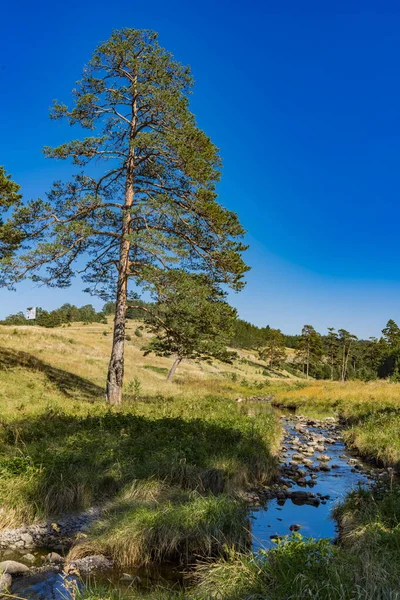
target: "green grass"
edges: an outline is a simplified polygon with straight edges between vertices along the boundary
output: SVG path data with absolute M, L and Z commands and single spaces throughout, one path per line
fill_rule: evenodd
M 398 600 L 400 596 L 400 589 L 398 577 L 399 559 L 399 549 L 394 550 L 387 547 L 383 556 L 372 552 L 360 552 L 333 546 L 329 540 L 309 540 L 293 535 L 293 539 L 282 543 L 275 549 L 255 555 L 233 553 L 230 558 L 203 565 L 198 571 L 199 584 L 190 592 L 190 600 L 253 600 L 257 599 L 280 600 L 302 599 L 331 600 Z
M 162 564 L 168 561 L 184 564 L 190 564 L 199 556 L 212 556 L 224 554 L 226 547 L 247 548 L 250 539 L 247 507 L 243 503 L 225 494 L 203 496 L 195 491 L 185 492 L 180 488 L 172 488 L 155 482 L 149 481 L 131 487 L 108 509 L 104 518 L 92 528 L 88 537 L 73 547 L 70 553 L 72 559 L 94 554 L 101 553 L 111 557 L 120 568 L 153 564 Z
M 169 369 L 165 367 L 161 367 L 149 365 L 145 365 L 143 368 L 154 372 L 161 375 L 168 375 Z
M 198 556 L 223 555 L 227 544 L 241 549 L 248 540 L 246 511 L 240 499 L 247 488 L 272 481 L 277 473 L 276 451 L 281 434 L 279 420 L 271 414 L 259 415 L 256 419 L 243 412 L 235 401 L 237 395 L 259 395 L 259 381 L 248 381 L 244 389 L 239 382 L 227 381 L 213 366 L 215 373 L 203 371 L 193 365 L 186 365 L 176 383 L 168 384 L 159 378 L 167 367 L 162 364 L 141 364 L 140 379 L 141 392 L 137 398 L 126 392 L 122 407 L 110 407 L 105 404 L 101 383 L 105 378 L 110 340 L 102 336 L 102 326 L 68 329 L 68 338 L 61 330 L 51 334 L 34 327 L 18 329 L 16 335 L 6 327 L 1 330 L 4 345 L 0 347 L 0 400 L 2 407 L 0 418 L 0 528 L 14 527 L 100 505 L 107 507 L 102 522 L 87 534 L 87 546 L 102 548 L 120 564 L 145 564 L 167 560 L 189 562 Z M 127 382 L 131 374 L 129 358 L 140 356 L 132 342 L 127 349 Z M 81 544 L 74 552 L 85 552 Z
M 272 550 L 254 554 L 227 547 L 223 556 L 215 560 L 209 560 L 198 564 L 184 591 L 157 589 L 148 595 L 137 590 L 132 590 L 132 596 L 90 596 L 91 600 L 141 598 L 151 600 L 254 600 L 371 600 L 400 600 L 400 587 L 398 574 L 400 570 L 400 487 L 385 483 L 370 491 L 360 490 L 353 492 L 335 512 L 342 530 L 339 544 L 333 545 L 330 540 L 316 540 L 304 538 L 297 533 L 283 540 Z
M 240 493 L 244 488 L 272 478 L 276 468 L 276 460 L 270 451 L 280 431 L 273 415 L 264 415 L 256 420 L 240 413 L 232 401 L 215 396 L 189 401 L 161 398 L 138 402 L 120 410 L 112 410 L 100 405 L 94 405 L 86 415 L 69 414 L 59 409 L 49 408 L 36 416 L 2 422 L 0 428 L 0 501 L 2 508 L 0 522 L 3 526 L 20 524 L 27 521 L 80 509 L 112 498 L 126 486 L 138 480 L 153 478 L 187 490 L 197 490 L 202 493 Z
M 310 598 L 340 600 L 400 600 L 398 578 L 400 563 L 398 520 L 400 505 L 396 489 L 353 495 L 337 512 L 343 533 L 340 546 L 295 537 L 270 553 L 249 554 L 247 511 L 240 498 L 244 489 L 274 480 L 277 467 L 275 453 L 281 434 L 279 421 L 271 414 L 256 410 L 251 417 L 243 404 L 236 405 L 235 398 L 274 394 L 276 402 L 318 415 L 337 414 L 347 423 L 347 441 L 366 455 L 396 467 L 400 454 L 400 385 L 387 383 L 268 381 L 250 361 L 234 365 L 230 373 L 225 365 L 184 364 L 173 384 L 163 381 L 171 362 L 161 357 L 143 358 L 134 337 L 127 347 L 127 382 L 138 376 L 141 388 L 137 398 L 126 392 L 123 407 L 111 408 L 104 404 L 103 388 L 111 339 L 103 335 L 104 325 L 72 328 L 49 333 L 38 328 L 1 328 L 0 367 L 0 527 L 17 526 L 101 503 L 105 508 L 102 519 L 71 549 L 71 556 L 83 556 L 94 551 L 107 553 L 122 567 L 172 561 L 191 565 L 200 558 L 209 560 L 197 570 L 197 582 L 183 593 L 159 589 L 150 592 L 93 588 L 84 591 L 84 600 L 122 600 L 130 598 L 202 600 L 216 598 L 223 600 Z
M 180 591 L 175 592 L 171 590 L 160 587 L 157 587 L 153 590 L 139 590 L 135 588 L 123 589 L 119 589 L 112 585 L 107 586 L 94 584 L 89 586 L 81 592 L 76 594 L 74 600 L 185 600 L 186 597 L 183 591 L 179 592 Z
M 394 568 L 400 570 L 400 487 L 397 483 L 389 484 L 379 484 L 374 488 L 368 491 L 362 490 L 354 491 L 346 498 L 345 502 L 335 510 L 335 515 L 339 522 L 341 530 L 341 545 L 350 552 L 359 554 L 367 563 L 373 556 L 380 557 L 381 562 L 389 564 Z
M 375 411 L 359 419 L 347 430 L 345 435 L 347 443 L 351 446 L 357 448 L 360 454 L 365 457 L 376 460 L 380 463 L 386 466 L 393 466 L 398 470 L 400 466 L 400 409 L 386 408 L 375 407 Z

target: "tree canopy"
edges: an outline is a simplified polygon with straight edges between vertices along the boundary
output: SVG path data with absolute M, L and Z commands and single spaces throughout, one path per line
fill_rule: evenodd
M 21 205 L 22 197 L 20 193 L 20 186 L 12 180 L 11 175 L 7 173 L 4 167 L 0 165 L 0 261 L 5 265 L 9 264 L 13 254 L 19 246 L 23 235 L 22 231 L 16 224 L 8 221 L 4 222 L 2 218 L 9 210 L 19 208 Z M 5 283 L 6 279 L 0 268 L 0 285 Z

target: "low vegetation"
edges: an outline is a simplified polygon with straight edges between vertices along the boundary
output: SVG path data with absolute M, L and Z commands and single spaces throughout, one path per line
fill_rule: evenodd
M 398 599 L 400 595 L 398 576 L 400 565 L 400 495 L 398 487 L 380 486 L 370 492 L 359 490 L 352 493 L 336 513 L 341 529 L 341 540 L 339 545 L 332 545 L 330 540 L 309 540 L 295 534 L 279 543 L 275 549 L 257 554 L 241 554 L 236 552 L 216 562 L 203 564 L 197 570 L 198 583 L 189 596 L 192 600 L 205 600 L 211 598 L 222 600 L 248 600 L 256 598 L 267 598 L 271 600 L 286 600 L 290 598 L 315 598 L 319 600 L 343 600 Z
M 202 600 L 252 600 L 256 599 L 281 600 L 314 598 L 318 600 L 398 600 L 400 593 L 398 582 L 398 574 L 400 566 L 400 494 L 398 488 L 385 485 L 368 492 L 361 490 L 354 491 L 336 511 L 341 529 L 341 544 L 333 545 L 330 540 L 313 540 L 294 534 L 278 543 L 276 548 L 256 554 L 232 550 L 217 560 L 199 564 L 186 591 L 162 589 L 154 590 L 147 595 L 145 591 L 130 590 L 115 592 L 105 589 L 92 590 L 85 600 L 124 600 L 142 598 L 149 600 Z
M 82 600 L 183 600 L 268 598 L 274 600 L 311 597 L 323 600 L 396 599 L 399 563 L 400 496 L 396 485 L 367 492 L 355 491 L 337 511 L 342 533 L 340 545 L 292 536 L 271 552 L 249 553 L 249 517 L 241 496 L 244 488 L 273 480 L 276 470 L 275 452 L 280 438 L 280 427 L 273 414 L 261 413 L 254 418 L 247 414 L 245 403 L 235 404 L 236 397 L 273 395 L 274 402 L 312 414 L 338 414 L 343 420 L 348 441 L 369 456 L 396 467 L 400 445 L 397 425 L 400 384 L 387 382 L 328 382 L 299 380 L 280 372 L 280 378 L 266 378 L 267 365 L 246 352 L 230 366 L 216 361 L 199 365 L 189 360 L 171 384 L 164 379 L 171 360 L 164 357 L 143 357 L 140 349 L 144 341 L 133 334 L 139 325 L 133 320 L 128 327 L 127 358 L 127 381 L 122 407 L 106 406 L 101 386 L 107 363 L 109 325 L 95 324 L 45 329 L 38 327 L 1 327 L 0 374 L 3 413 L 0 425 L 0 526 L 8 527 L 100 503 L 105 508 L 101 519 L 69 552 L 73 559 L 100 551 L 112 557 L 122 569 L 171 561 L 186 565 L 208 557 L 192 572 L 184 591 L 176 586 L 146 590 L 136 586 L 116 589 L 91 587 L 82 593 Z M 131 361 L 138 365 L 131 371 Z
M 156 563 L 161 564 L 172 560 L 177 563 L 191 564 L 195 557 L 223 555 L 226 547 L 233 547 L 244 550 L 248 547 L 250 538 L 247 508 L 245 504 L 225 494 L 213 495 L 203 495 L 196 491 L 185 492 L 180 488 L 172 488 L 150 481 L 138 486 L 134 485 L 123 493 L 107 512 L 105 518 L 94 527 L 88 540 L 81 541 L 70 551 L 70 558 L 78 558 L 99 553 L 112 556 L 119 567 L 124 568 L 134 565 L 144 566 Z
M 243 384 L 219 374 L 217 362 L 204 370 L 189 362 L 174 383 L 168 385 L 161 370 L 169 359 L 143 357 L 139 348 L 141 341 L 136 338 L 129 342 L 127 356 L 142 357 L 141 378 L 129 378 L 122 407 L 111 407 L 105 404 L 100 384 L 107 366 L 107 336 L 103 336 L 104 324 L 47 330 L 36 327 L 1 328 L 0 375 L 3 410 L 0 423 L 0 527 L 16 526 L 100 504 L 105 507 L 103 519 L 73 551 L 73 555 L 84 555 L 91 549 L 102 549 L 122 566 L 174 560 L 189 562 L 196 556 L 207 556 L 224 553 L 226 545 L 244 549 L 249 539 L 247 513 L 240 496 L 247 487 L 272 480 L 276 472 L 275 450 L 280 438 L 280 425 L 272 414 L 265 414 L 256 420 L 245 413 L 235 401 L 237 396 L 263 393 L 256 368 L 252 371 L 257 378 Z M 248 374 L 250 368 L 239 365 L 232 370 Z

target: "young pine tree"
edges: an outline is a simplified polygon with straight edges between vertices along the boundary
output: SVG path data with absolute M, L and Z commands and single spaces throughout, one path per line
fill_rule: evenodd
M 242 277 L 247 269 L 241 257 L 244 246 L 240 240 L 244 232 L 235 214 L 225 209 L 217 202 L 216 185 L 220 177 L 221 163 L 217 149 L 204 132 L 198 128 L 187 103 L 192 81 L 189 69 L 176 61 L 172 55 L 158 45 L 156 32 L 131 29 L 123 29 L 113 33 L 110 39 L 97 48 L 73 92 L 74 102 L 72 108 L 55 101 L 52 118 L 65 120 L 89 135 L 44 151 L 48 157 L 71 160 L 80 170 L 70 182 L 55 182 L 46 201 L 33 201 L 13 215 L 13 224 L 21 225 L 25 235 L 25 252 L 14 261 L 8 274 L 13 282 L 28 274 L 49 285 L 68 286 L 77 269 L 79 259 L 82 276 L 88 285 L 88 290 L 107 300 L 116 300 L 112 349 L 107 378 L 107 400 L 113 404 L 121 403 L 124 366 L 125 324 L 129 286 L 137 287 L 145 283 L 148 266 L 166 270 L 180 266 L 190 272 L 207 272 L 214 286 L 225 284 L 238 291 L 243 286 Z
M 258 348 L 260 358 L 269 362 L 270 367 L 272 368 L 277 365 L 286 358 L 285 341 L 285 337 L 279 329 L 268 328 L 265 332 L 265 339 L 261 348 Z
M 235 354 L 227 350 L 227 345 L 232 335 L 237 312 L 224 299 L 224 295 L 203 275 L 191 275 L 179 270 L 172 270 L 159 273 L 153 280 L 152 290 L 155 303 L 150 309 L 145 309 L 145 319 L 148 329 L 155 335 L 143 349 L 146 355 L 152 352 L 159 356 L 174 356 L 174 361 L 168 375 L 168 381 L 172 380 L 178 366 L 184 359 L 207 360 L 214 358 L 230 363 Z

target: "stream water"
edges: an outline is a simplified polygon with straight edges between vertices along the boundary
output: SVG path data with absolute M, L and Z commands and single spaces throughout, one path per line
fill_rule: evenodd
M 342 500 L 350 490 L 360 485 L 365 486 L 380 475 L 380 470 L 364 464 L 347 450 L 341 436 L 340 428 L 334 420 L 317 420 L 279 411 L 266 402 L 242 404 L 239 409 L 256 418 L 260 412 L 271 411 L 278 414 L 282 421 L 284 432 L 280 457 L 281 469 L 281 480 L 273 491 L 265 490 L 265 499 L 250 514 L 254 550 L 272 547 L 278 539 L 289 534 L 293 531 L 299 531 L 303 536 L 319 538 L 335 538 L 337 533 L 336 524 L 332 517 L 332 510 L 336 503 Z M 21 598 L 28 598 L 32 600 L 66 600 L 74 596 L 68 589 L 68 585 L 78 584 L 74 576 L 67 578 L 67 586 L 62 573 L 52 572 L 41 572 L 27 576 L 14 578 L 12 593 Z M 122 591 L 133 583 L 121 580 L 121 573 L 102 573 L 101 578 L 104 582 L 112 580 Z M 144 583 L 139 573 L 134 573 L 136 581 Z M 37 565 L 42 557 L 37 554 Z
M 379 474 L 379 470 L 365 464 L 347 449 L 342 439 L 340 428 L 334 420 L 328 419 L 317 420 L 289 414 L 281 414 L 285 434 L 282 443 L 280 458 L 282 477 L 276 496 L 252 512 L 251 517 L 254 550 L 273 546 L 278 538 L 289 535 L 294 531 L 298 531 L 306 537 L 334 539 L 338 533 L 336 521 L 332 518 L 332 510 L 352 489 L 370 484 Z M 272 410 L 266 407 L 260 410 Z

